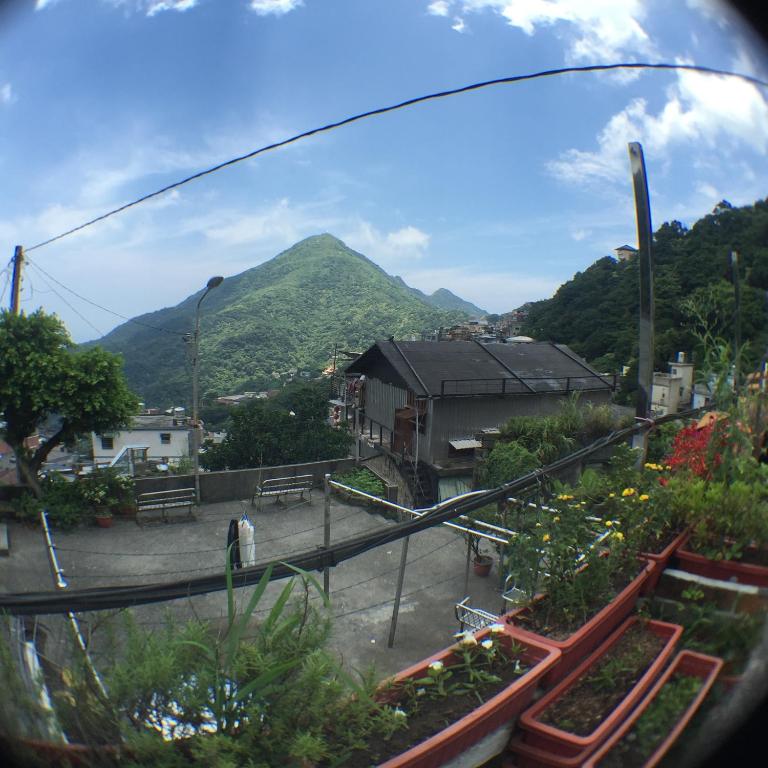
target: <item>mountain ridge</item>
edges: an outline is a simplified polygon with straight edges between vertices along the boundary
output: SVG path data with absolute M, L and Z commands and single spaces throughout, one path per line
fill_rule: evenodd
M 266 389 L 277 385 L 287 372 L 296 370 L 321 371 L 331 358 L 335 344 L 362 350 L 378 338 L 393 336 L 404 338 L 454 323 L 467 317 L 465 312 L 433 306 L 364 255 L 353 250 L 331 234 L 312 235 L 260 264 L 228 278 L 207 296 L 201 312 L 200 356 L 200 391 L 208 398 L 238 391 Z M 191 389 L 191 348 L 183 339 L 192 331 L 199 291 L 174 306 L 139 315 L 92 343 L 123 355 L 128 383 L 148 405 L 176 405 L 190 402 Z

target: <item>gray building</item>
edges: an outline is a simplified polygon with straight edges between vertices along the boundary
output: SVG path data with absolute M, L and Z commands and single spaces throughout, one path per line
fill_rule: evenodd
M 496 428 L 516 415 L 545 415 L 557 411 L 561 402 L 575 392 L 583 393 L 582 402 L 609 403 L 615 383 L 612 378 L 599 374 L 566 346 L 545 342 L 482 344 L 476 341 L 429 342 L 398 342 L 390 340 L 375 343 L 347 368 L 348 388 L 353 404 L 353 424 L 356 430 L 378 444 L 406 470 L 413 463 L 424 487 L 423 498 L 439 498 L 440 478 L 471 474 L 475 448 L 481 446 L 474 436 L 483 430 Z

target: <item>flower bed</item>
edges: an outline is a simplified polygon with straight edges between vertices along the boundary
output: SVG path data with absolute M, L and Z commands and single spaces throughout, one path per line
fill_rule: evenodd
M 546 631 L 546 626 L 538 628 L 535 615 L 535 607 L 547 599 L 546 595 L 538 596 L 532 605 L 519 608 L 505 615 L 502 619 L 509 625 L 513 625 L 518 636 L 544 643 L 558 649 L 561 653 L 560 662 L 549 671 L 544 681 L 545 686 L 553 686 L 564 678 L 586 656 L 596 649 L 606 638 L 632 611 L 639 597 L 645 581 L 653 571 L 654 564 L 644 564 L 641 571 L 631 582 L 618 592 L 614 598 L 577 629 L 559 638 Z
M 768 550 L 755 547 L 748 547 L 743 550 L 740 559 L 716 559 L 710 558 L 689 549 L 690 543 L 690 533 L 681 542 L 676 551 L 675 555 L 680 566 L 685 571 L 710 578 L 752 585 L 760 587 L 768 587 Z
M 683 628 L 669 623 L 652 621 L 644 622 L 637 617 L 631 617 L 606 641 L 559 684 L 522 715 L 519 723 L 524 735 L 512 743 L 511 748 L 518 756 L 518 765 L 522 768 L 579 765 L 616 729 L 657 677 L 673 652 Z
M 381 700 L 395 706 L 407 727 L 396 730 L 388 739 L 373 738 L 364 750 L 353 755 L 345 766 L 368 766 L 379 763 L 384 768 L 435 768 L 471 749 L 478 755 L 478 765 L 504 750 L 517 715 L 530 703 L 541 678 L 560 656 L 558 650 L 518 637 L 502 625 L 493 625 L 474 636 L 464 632 L 458 644 L 399 673 L 379 694 Z
M 619 729 L 586 764 L 584 768 L 651 768 L 660 762 L 680 736 L 705 699 L 723 666 L 721 659 L 684 650 L 675 659 L 638 707 Z

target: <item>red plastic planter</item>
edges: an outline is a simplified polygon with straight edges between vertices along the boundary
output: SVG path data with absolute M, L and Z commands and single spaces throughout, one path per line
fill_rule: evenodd
M 641 595 L 648 595 L 654 592 L 662 574 L 672 557 L 679 548 L 688 538 L 689 533 L 686 529 L 679 534 L 659 553 L 654 553 L 644 552 L 640 553 L 640 557 L 654 565 L 641 591 Z
M 560 652 L 544 644 L 521 637 L 512 629 L 506 628 L 502 641 L 506 644 L 515 641 L 525 646 L 521 661 L 532 667 L 526 673 L 492 698 L 442 731 L 381 764 L 380 768 L 435 768 L 472 749 L 478 754 L 478 764 L 486 762 L 505 749 L 517 716 L 528 706 L 542 677 L 559 659 Z M 394 679 L 394 684 L 408 678 L 424 677 L 430 663 L 439 660 L 445 662 L 447 667 L 455 658 L 453 648 L 449 648 L 399 673 Z M 480 641 L 490 634 L 490 630 L 486 629 L 476 635 Z
M 519 608 L 505 615 L 502 620 L 513 627 L 519 635 L 527 640 L 542 642 L 561 651 L 560 662 L 544 677 L 543 684 L 548 687 L 558 684 L 586 656 L 592 652 L 629 614 L 634 608 L 645 582 L 655 567 L 652 563 L 647 563 L 639 575 L 609 603 L 574 633 L 564 640 L 555 640 L 523 628 L 521 620 L 529 610 L 527 607 Z M 547 595 L 541 595 L 536 600 L 544 600 Z
M 563 768 L 582 764 L 585 759 L 594 752 L 622 722 L 658 676 L 668 661 L 683 630 L 681 626 L 658 621 L 647 621 L 647 629 L 666 641 L 659 654 L 635 685 L 607 718 L 591 734 L 580 736 L 542 722 L 538 718 L 550 705 L 567 691 L 598 661 L 609 651 L 627 630 L 639 621 L 639 617 L 631 617 L 594 652 L 566 677 L 558 686 L 551 690 L 521 716 L 518 726 L 524 731 L 523 744 L 516 742 L 510 747 L 518 754 L 518 762 L 521 768 L 538 768 L 542 766 L 553 766 Z M 537 750 L 534 756 L 525 746 Z
M 725 560 L 715 561 L 686 549 L 689 536 L 687 536 L 675 553 L 682 569 L 688 572 L 710 578 L 763 587 L 768 587 L 768 567 L 743 563 L 731 560 Z
M 604 745 L 584 764 L 586 768 L 596 768 L 615 746 L 632 728 L 663 687 L 676 672 L 686 675 L 700 677 L 702 681 L 702 687 L 681 716 L 679 720 L 674 724 L 666 738 L 649 757 L 647 761 L 643 764 L 643 768 L 652 768 L 660 762 L 674 744 L 695 714 L 710 690 L 723 666 L 723 659 L 705 655 L 690 651 L 683 651 L 675 659 L 634 712 Z

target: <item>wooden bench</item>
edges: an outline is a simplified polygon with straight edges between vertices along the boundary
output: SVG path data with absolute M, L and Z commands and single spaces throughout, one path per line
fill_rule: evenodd
M 499 623 L 499 617 L 496 615 L 483 609 L 473 608 L 468 605 L 469 597 L 465 597 L 464 599 L 455 605 L 455 614 L 460 626 L 460 631 L 463 632 L 467 626 L 475 630 L 479 630 L 491 624 Z
M 262 508 L 262 501 L 264 497 L 275 497 L 277 503 L 282 495 L 299 494 L 303 500 L 305 491 L 309 493 L 309 500 L 311 503 L 311 493 L 314 483 L 314 475 L 303 475 L 288 478 L 274 478 L 266 480 L 255 486 L 251 499 L 251 506 L 254 506 L 255 501 L 258 497 L 258 508 L 260 512 Z
M 188 509 L 187 519 L 193 517 L 193 507 L 197 501 L 194 487 L 181 489 L 142 493 L 137 496 L 136 505 L 137 511 L 136 518 L 137 524 L 142 525 L 141 514 L 148 511 L 160 510 L 163 523 L 169 523 L 168 510 L 187 507 Z

